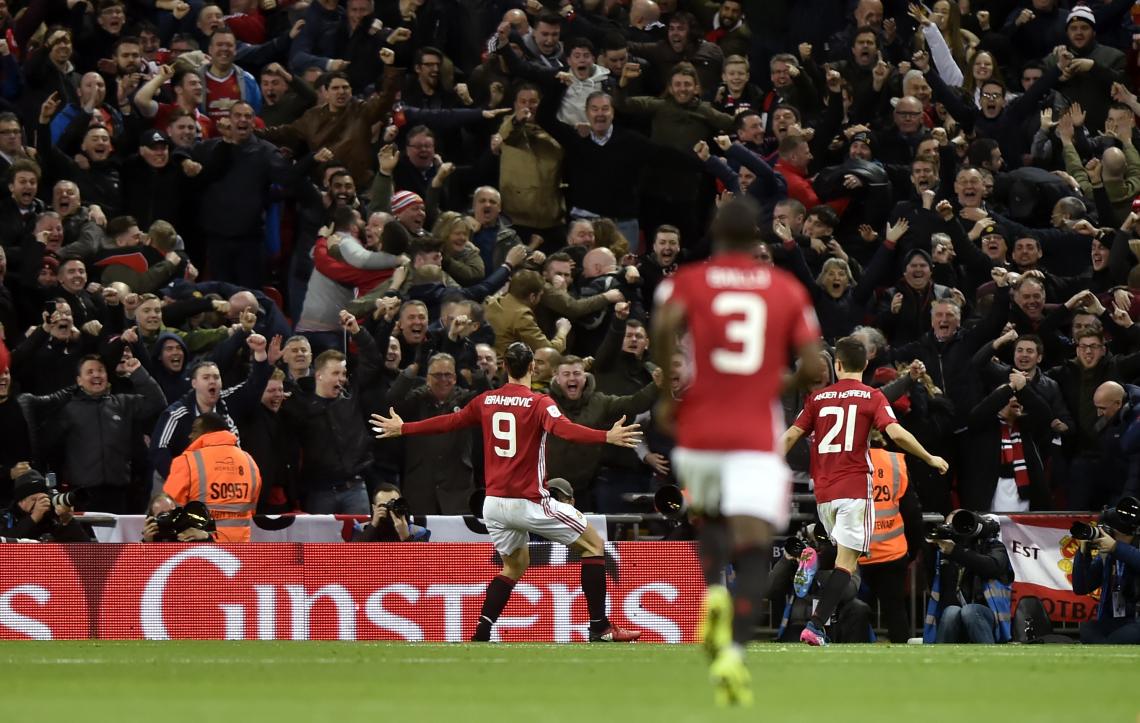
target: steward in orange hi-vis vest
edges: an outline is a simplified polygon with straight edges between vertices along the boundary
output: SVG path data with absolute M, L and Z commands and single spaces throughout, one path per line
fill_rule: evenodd
M 879 448 L 870 448 L 869 453 L 874 468 L 873 477 L 873 498 L 875 509 L 875 522 L 868 559 L 863 560 L 863 564 L 876 564 L 896 560 L 906 556 L 908 549 L 903 520 L 898 501 L 907 491 L 908 479 L 904 455 Z
M 203 433 L 191 442 L 187 450 L 173 461 L 163 490 L 182 506 L 192 500 L 199 500 L 207 506 L 216 523 L 218 542 L 248 542 L 250 538 L 252 519 L 261 488 L 261 475 L 254 459 L 237 446 L 237 437 L 230 431 L 211 431 Z

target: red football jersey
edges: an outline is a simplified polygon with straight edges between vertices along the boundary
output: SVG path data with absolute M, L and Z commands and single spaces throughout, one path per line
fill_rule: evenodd
M 838 499 L 871 499 L 873 467 L 868 450 L 868 439 L 872 426 L 882 431 L 897 420 L 886 398 L 880 391 L 855 380 L 842 380 L 809 395 L 794 425 L 810 435 L 812 477 L 817 501 L 826 502 Z
M 589 428 L 572 422 L 563 416 L 552 398 L 532 391 L 521 385 L 512 383 L 477 396 L 458 412 L 421 421 L 404 423 L 402 433 L 407 435 L 440 433 L 481 425 L 483 429 L 485 478 L 487 496 L 510 498 L 524 498 L 538 503 L 548 495 L 545 485 L 546 475 L 546 437 L 549 433 L 572 442 L 585 443 L 606 443 L 606 431 Z
M 780 396 L 783 374 L 789 365 L 792 350 L 821 337 L 814 308 L 805 290 L 793 276 L 775 267 L 760 265 L 748 254 L 734 253 L 718 255 L 702 263 L 684 266 L 657 287 L 656 304 L 681 304 L 688 328 L 687 351 L 690 357 L 691 383 L 682 396 L 677 409 L 677 444 L 688 449 L 774 451 L 785 426 Z

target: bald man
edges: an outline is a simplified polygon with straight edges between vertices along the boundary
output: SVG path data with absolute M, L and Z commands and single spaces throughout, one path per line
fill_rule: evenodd
M 1120 496 L 1140 494 L 1140 428 L 1136 428 L 1140 417 L 1140 387 L 1109 381 L 1098 386 L 1093 395 L 1093 404 L 1097 413 L 1101 457 L 1098 474 L 1085 476 L 1083 488 L 1088 497 L 1079 509 L 1100 510 L 1104 505 L 1114 503 Z
M 626 301 L 630 303 L 630 318 L 644 320 L 645 316 L 638 287 L 640 278 L 635 267 L 621 268 L 610 248 L 601 247 L 590 250 L 583 259 L 579 296 L 584 297 L 619 290 Z M 602 342 L 609 325 L 614 316 L 614 307 L 610 306 L 593 315 L 580 318 L 575 323 L 574 352 L 583 357 L 593 355 Z
M 629 25 L 623 29 L 623 33 L 629 42 L 655 42 L 664 38 L 666 27 L 660 22 L 661 10 L 657 3 L 652 0 L 632 0 L 629 13 Z

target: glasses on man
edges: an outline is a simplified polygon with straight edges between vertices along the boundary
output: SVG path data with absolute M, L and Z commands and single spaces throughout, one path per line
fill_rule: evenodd
M 1076 348 L 1080 351 L 1095 351 L 1104 348 L 1104 344 L 1096 343 L 1094 344 L 1079 344 Z
M 981 98 L 988 100 L 996 100 L 1001 98 L 1002 94 L 999 92 L 981 92 Z
M 450 379 L 454 379 L 456 375 L 450 372 L 437 372 L 427 374 L 430 378 L 443 380 Z
M 896 110 L 895 113 L 898 116 L 904 118 L 916 118 L 922 115 L 921 111 L 916 111 Z

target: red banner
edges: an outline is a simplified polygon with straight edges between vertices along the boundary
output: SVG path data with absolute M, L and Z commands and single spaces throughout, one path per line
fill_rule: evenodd
M 95 544 L 87 545 L 0 545 L 0 639 L 196 639 L 465 641 L 473 631 L 487 584 L 500 568 L 491 545 L 483 543 L 382 544 L 248 544 L 240 545 Z M 643 630 L 642 642 L 695 642 L 703 582 L 694 548 L 688 543 L 651 542 L 607 544 L 608 615 L 618 625 Z M 532 567 L 518 584 L 494 631 L 498 640 L 520 642 L 575 642 L 586 640 L 588 617 L 579 579 L 580 564 L 568 561 L 565 547 L 538 543 L 531 546 Z

